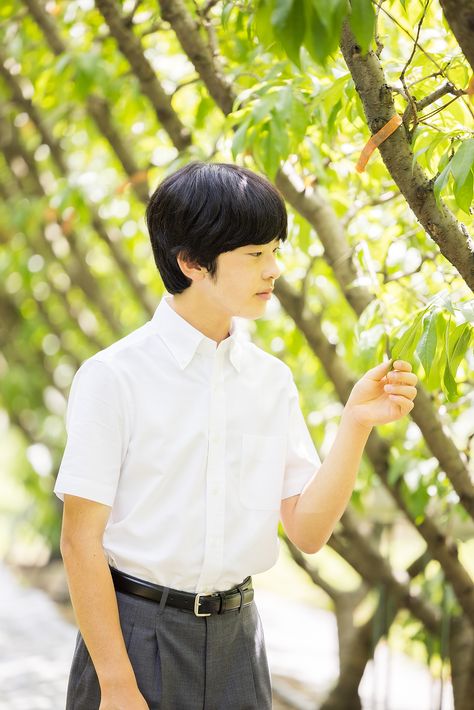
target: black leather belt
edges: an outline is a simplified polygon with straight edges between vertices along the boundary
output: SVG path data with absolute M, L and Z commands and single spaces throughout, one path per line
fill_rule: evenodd
M 115 589 L 121 592 L 136 595 L 159 603 L 167 590 L 165 604 L 187 611 L 192 612 L 197 616 L 208 616 L 212 614 L 219 614 L 235 610 L 241 610 L 242 606 L 247 606 L 252 603 L 254 596 L 251 576 L 247 577 L 242 583 L 229 590 L 214 593 L 207 595 L 199 593 L 195 594 L 161 586 L 135 577 L 114 568 L 109 565 Z

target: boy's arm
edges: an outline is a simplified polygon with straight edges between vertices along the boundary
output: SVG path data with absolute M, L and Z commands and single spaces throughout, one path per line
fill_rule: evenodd
M 305 553 L 314 553 L 321 549 L 331 535 L 336 524 L 341 517 L 350 499 L 360 465 L 362 454 L 372 428 L 359 426 L 347 412 L 343 413 L 336 437 L 330 451 L 319 468 L 308 482 L 300 494 L 282 500 L 280 510 L 282 523 L 290 540 Z
M 398 420 L 405 416 L 412 410 L 417 392 L 416 388 L 417 376 L 411 372 L 412 366 L 406 361 L 398 360 L 393 363 L 393 370 L 389 372 L 393 360 L 389 360 L 370 369 L 354 386 L 342 414 L 340 425 L 334 442 L 329 453 L 320 467 L 313 475 L 299 495 L 284 499 L 281 505 L 281 519 L 290 540 L 305 553 L 315 553 L 327 542 L 337 522 L 342 516 L 351 496 L 355 483 L 365 445 L 374 426 Z
M 134 672 L 126 650 L 121 628 L 116 596 L 109 567 L 102 545 L 103 534 L 111 510 L 109 506 L 72 495 L 65 494 L 60 548 L 66 572 L 71 600 L 79 628 L 96 670 L 101 690 L 101 710 L 123 708 L 127 710 L 145 710 L 149 707 L 138 689 Z

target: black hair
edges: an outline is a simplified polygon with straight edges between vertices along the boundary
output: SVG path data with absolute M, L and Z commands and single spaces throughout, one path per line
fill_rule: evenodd
M 207 269 L 212 279 L 216 279 L 218 254 L 249 244 L 265 244 L 277 239 L 285 241 L 287 237 L 287 215 L 284 201 L 280 193 L 268 180 L 245 168 L 230 163 L 208 163 L 200 161 L 193 161 L 165 178 L 158 186 L 150 198 L 146 211 L 146 221 L 156 265 L 160 273 L 167 291 L 172 294 L 181 293 L 193 283 L 183 272 L 177 261 L 177 255 L 182 252 L 181 256 Z

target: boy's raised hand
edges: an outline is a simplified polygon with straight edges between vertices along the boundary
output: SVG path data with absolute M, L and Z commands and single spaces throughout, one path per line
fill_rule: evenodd
M 400 419 L 409 413 L 414 407 L 414 400 L 417 394 L 416 385 L 418 378 L 412 371 L 411 363 L 401 360 L 397 360 L 393 364 L 391 359 L 367 371 L 365 375 L 355 384 L 347 401 L 344 412 L 351 416 L 357 424 L 368 428 Z

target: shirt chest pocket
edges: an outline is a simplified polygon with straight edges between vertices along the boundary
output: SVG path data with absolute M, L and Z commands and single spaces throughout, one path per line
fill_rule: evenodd
M 285 468 L 286 450 L 286 438 L 275 435 L 264 435 L 244 434 L 242 438 L 242 447 L 240 464 L 239 487 L 240 501 L 245 508 L 256 510 L 269 511 L 279 510 Z

